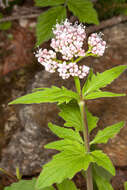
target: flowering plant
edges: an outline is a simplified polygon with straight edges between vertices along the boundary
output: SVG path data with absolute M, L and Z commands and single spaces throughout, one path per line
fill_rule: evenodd
M 101 143 L 107 143 L 108 140 L 116 135 L 124 125 L 123 121 L 109 126 L 102 130 L 99 130 L 95 137 L 90 141 L 89 137 L 91 132 L 97 125 L 99 119 L 91 114 L 86 107 L 87 100 L 105 97 L 112 97 L 125 96 L 125 94 L 119 94 L 100 90 L 104 87 L 109 84 L 121 74 L 127 67 L 126 65 L 118 66 L 101 73 L 94 74 L 91 68 L 87 66 L 78 64 L 82 58 L 90 56 L 98 57 L 103 55 L 106 47 L 106 42 L 102 40 L 102 35 L 95 33 L 90 35 L 87 40 L 85 29 L 85 27 L 76 23 L 73 25 L 66 19 L 62 24 L 56 24 L 55 28 L 53 28 L 54 37 L 51 41 L 51 46 L 52 50 L 42 49 L 38 50 L 35 56 L 38 58 L 38 62 L 44 66 L 46 71 L 53 73 L 58 72 L 59 76 L 66 80 L 70 77 L 73 77 L 75 82 L 76 92 L 69 90 L 64 87 L 60 88 L 56 87 L 37 89 L 32 93 L 19 98 L 11 102 L 10 104 L 30 104 L 32 103 L 57 102 L 60 110 L 59 116 L 65 120 L 65 127 L 61 127 L 51 123 L 49 123 L 49 127 L 53 133 L 54 133 L 61 139 L 45 145 L 45 148 L 58 150 L 60 152 L 53 156 L 52 160 L 43 166 L 43 169 L 36 183 L 36 190 L 40 190 L 48 188 L 55 189 L 52 185 L 56 183 L 58 189 L 63 190 L 71 189 L 76 190 L 76 186 L 70 181 L 75 175 L 77 173 L 81 171 L 85 175 L 87 186 L 87 190 L 93 190 L 93 182 L 94 182 L 98 190 L 111 190 L 113 189 L 110 183 L 111 177 L 115 175 L 115 169 L 110 159 L 103 151 L 96 149 L 95 145 Z M 87 76 L 88 75 L 85 83 L 81 89 L 80 80 Z M 83 46 L 85 40 L 88 42 L 86 51 Z M 60 183 L 64 184 L 61 187 Z M 71 186 L 69 186 L 71 182 Z

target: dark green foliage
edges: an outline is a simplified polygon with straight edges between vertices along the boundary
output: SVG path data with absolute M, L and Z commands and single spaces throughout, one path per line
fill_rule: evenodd
M 113 17 L 113 16 L 123 14 L 127 14 L 127 0 L 98 0 L 95 6 L 96 9 L 99 15 L 99 17 L 101 20 Z
M 96 10 L 93 7 L 93 5 L 91 1 L 89 0 L 68 0 L 67 3 L 69 10 L 76 16 L 77 16 L 80 22 L 90 23 L 99 24 L 99 23 Z
M 77 1 L 71 0 L 35 0 L 35 5 L 41 7 L 45 7 L 50 6 L 53 8 L 50 8 L 39 16 L 37 25 L 36 30 L 37 41 L 36 45 L 39 45 L 44 42 L 47 41 L 53 36 L 52 29 L 55 26 L 56 22 L 61 23 L 59 22 L 64 21 L 67 16 L 66 14 L 67 8 L 78 18 L 80 22 L 91 23 L 97 24 L 99 23 L 97 13 L 93 6 L 93 2 L 92 4 L 91 0 L 75 0 Z
M 48 9 L 49 10 L 41 14 L 38 18 L 37 26 L 36 27 L 36 31 L 37 41 L 36 45 L 40 45 L 43 42 L 48 40 L 53 36 L 52 29 L 56 24 L 57 21 L 59 23 L 66 18 L 66 8 L 62 6 L 59 6 L 55 7 Z

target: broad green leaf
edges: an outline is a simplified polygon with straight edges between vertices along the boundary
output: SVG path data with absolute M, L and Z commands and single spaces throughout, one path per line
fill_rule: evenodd
M 43 146 L 48 149 L 54 149 L 59 151 L 63 151 L 73 149 L 71 148 L 76 147 L 76 150 L 80 149 L 84 149 L 85 151 L 85 149 L 84 145 L 83 145 L 76 141 L 68 139 L 63 139 L 65 140 L 58 140 L 54 142 L 48 143 L 47 145 Z
M 94 162 L 96 162 L 96 164 L 102 167 L 112 174 L 114 177 L 115 175 L 115 169 L 111 161 L 107 155 L 100 150 L 96 150 L 92 152 L 91 153 L 92 157 L 93 155 Z
M 87 119 L 88 126 L 89 134 L 97 125 L 97 123 L 99 119 L 98 117 L 94 116 L 88 111 L 87 107 L 85 108 Z
M 113 188 L 109 181 L 108 179 L 107 181 L 107 179 L 102 176 L 104 175 L 101 175 L 101 172 L 100 174 L 96 167 L 93 167 L 92 170 L 93 178 L 98 188 L 98 190 L 113 190 Z
M 5 190 L 35 190 L 36 178 L 31 179 L 33 180 L 21 180 L 15 183 L 12 183 L 11 186 L 6 187 Z M 47 187 L 40 190 L 55 190 L 55 188 L 51 186 L 52 187 Z
M 127 190 L 127 182 L 125 182 L 124 185 L 124 190 Z
M 19 98 L 18 98 L 15 100 L 9 103 L 9 105 L 14 104 L 24 104 L 41 103 L 50 102 L 50 103 L 54 102 L 58 102 L 58 104 L 64 103 L 65 102 L 67 103 L 73 99 L 78 99 L 79 97 L 77 96 L 79 95 L 74 92 L 70 90 L 68 90 L 65 88 L 64 87 L 60 88 L 54 86 L 50 88 L 45 88 L 41 91 L 37 91 L 30 94 L 28 94 Z
M 71 102 L 73 101 L 69 102 L 68 104 L 63 103 L 65 104 L 62 104 L 59 106 L 60 110 L 59 116 L 63 118 L 65 121 L 65 122 L 64 126 L 69 127 L 73 127 L 78 131 L 82 131 L 82 123 L 80 111 L 79 107 L 77 103 L 78 102 Z
M 72 101 L 67 104 L 61 104 L 59 107 L 61 111 L 59 114 L 59 116 L 60 116 L 66 121 L 64 125 L 64 126 L 69 127 L 73 127 L 78 131 L 82 131 L 83 127 L 82 128 L 82 123 L 80 111 L 79 107 L 77 103 L 73 101 L 72 103 Z M 86 107 L 86 112 L 88 125 L 89 131 L 90 132 L 95 128 L 99 119 L 98 118 L 98 117 L 93 116 L 88 110 Z
M 105 97 L 113 97 L 126 96 L 126 94 L 120 94 L 109 92 L 98 91 L 96 92 L 92 92 L 89 94 L 85 96 L 84 95 L 84 99 L 88 100 L 89 99 L 93 99 Z
M 109 84 L 115 79 L 123 72 L 127 69 L 127 65 L 120 65 L 122 66 L 118 66 L 111 69 L 107 70 L 102 73 L 97 73 L 97 75 L 95 75 L 93 74 L 87 83 L 87 85 L 84 85 L 83 90 L 83 97 L 87 95 L 92 92 L 97 91 L 101 88 L 102 88 L 108 85 Z
M 83 143 L 83 141 L 79 133 L 79 132 L 74 131 L 74 130 L 62 127 L 60 127 L 51 123 L 48 124 L 48 125 L 51 131 L 59 137 L 62 138 L 74 140 L 78 141 L 82 143 Z
M 113 125 L 109 126 L 102 130 L 99 130 L 99 131 L 95 137 L 90 143 L 91 144 L 103 143 L 107 143 L 107 141 L 111 138 L 113 138 L 116 134 L 120 132 L 120 129 L 124 126 L 125 122 L 122 121 Z
M 95 9 L 93 7 L 93 3 L 89 0 L 68 0 L 67 3 L 69 9 L 73 14 L 79 18 L 80 22 L 90 23 L 99 24 L 97 13 Z
M 92 160 L 92 156 L 91 158 L 90 154 L 85 154 L 85 151 L 74 150 L 76 149 L 75 147 L 69 151 L 64 151 L 55 155 L 51 161 L 45 165 L 37 181 L 36 188 L 36 189 L 40 190 L 43 188 L 50 186 L 55 183 L 60 183 L 65 179 L 70 178 L 68 179 L 72 179 L 76 173 L 82 170 L 82 169 L 87 170 L 87 169 L 89 165 Z
M 5 190 L 30 190 L 28 189 L 32 190 L 36 190 L 35 189 L 36 178 L 31 179 L 33 180 L 21 180 L 15 183 L 12 183 L 11 186 L 5 188 Z
M 35 5 L 38 6 L 43 7 L 50 6 L 54 6 L 62 4 L 66 3 L 65 2 L 65 0 L 35 0 Z
M 58 190 L 78 190 L 76 186 L 72 180 L 65 179 L 61 184 L 57 184 L 57 186 Z
M 56 6 L 58 7 L 54 7 L 49 9 L 43 13 L 38 17 L 38 20 L 36 30 L 37 41 L 36 45 L 38 46 L 39 45 L 45 41 L 47 41 L 53 36 L 52 29 L 56 23 L 57 22 L 59 23 L 66 18 L 66 8 L 63 6 Z

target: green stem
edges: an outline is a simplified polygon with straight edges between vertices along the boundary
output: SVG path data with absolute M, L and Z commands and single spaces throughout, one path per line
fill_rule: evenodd
M 77 58 L 74 62 L 78 63 L 79 61 L 85 57 L 92 56 L 90 55 L 94 56 L 93 55 L 91 52 L 91 47 L 85 54 L 84 56 L 81 56 Z
M 80 109 L 82 119 L 83 129 L 83 133 L 85 148 L 86 152 L 89 153 L 90 151 L 89 136 L 88 126 L 86 114 L 85 109 L 85 102 L 82 98 L 81 93 L 80 81 L 78 77 L 75 77 L 74 79 L 76 88 L 78 93 L 80 96 L 80 101 L 78 102 Z M 86 174 L 87 190 L 93 190 L 93 183 L 92 176 L 91 165 L 90 165 L 87 170 L 86 173 Z
M 88 153 L 90 152 L 89 137 L 88 127 L 86 115 L 85 108 L 85 101 L 81 100 L 79 103 L 80 110 L 82 118 L 83 128 L 83 133 L 85 145 L 86 152 Z M 90 165 L 87 170 L 86 173 L 86 174 L 87 190 L 93 190 L 93 185 L 92 176 L 91 165 Z

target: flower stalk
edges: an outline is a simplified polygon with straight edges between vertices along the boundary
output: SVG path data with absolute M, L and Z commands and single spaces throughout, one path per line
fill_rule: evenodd
M 80 101 L 78 102 L 80 109 L 82 121 L 83 129 L 83 135 L 84 139 L 85 149 L 88 154 L 90 153 L 89 135 L 88 127 L 87 118 L 85 110 L 85 102 L 82 98 L 81 94 L 81 90 L 80 81 L 78 77 L 76 77 L 74 78 L 76 89 L 77 91 L 80 96 Z M 86 172 L 86 176 L 87 190 L 93 190 L 93 184 L 92 175 L 91 166 L 90 164 Z

